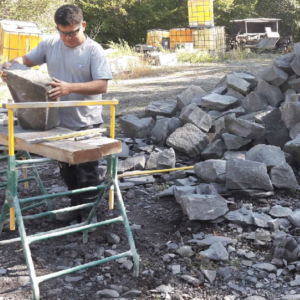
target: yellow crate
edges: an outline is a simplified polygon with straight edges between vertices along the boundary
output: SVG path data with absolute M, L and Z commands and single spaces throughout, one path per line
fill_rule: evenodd
M 148 30 L 147 33 L 147 39 L 146 44 L 149 46 L 156 46 L 162 45 L 162 39 L 164 38 L 168 38 L 170 35 L 170 31 L 166 30 L 158 29 L 154 29 L 152 30 Z
M 25 55 L 30 51 L 37 46 L 42 39 L 42 32 L 38 29 L 36 24 L 29 22 L 25 22 L 9 20 L 0 20 L 0 63 L 8 61 L 16 57 Z
M 214 19 L 213 4 L 213 0 L 188 0 L 189 25 L 192 26 L 214 26 Z
M 193 29 L 192 35 L 194 47 L 196 49 L 198 49 L 216 52 L 224 52 L 226 47 L 225 40 L 225 28 L 223 27 L 214 27 L 212 28 L 201 28 Z
M 193 42 L 192 33 L 192 29 L 188 28 L 174 28 L 170 30 L 170 49 L 173 50 L 177 47 L 179 47 L 187 43 L 191 43 Z

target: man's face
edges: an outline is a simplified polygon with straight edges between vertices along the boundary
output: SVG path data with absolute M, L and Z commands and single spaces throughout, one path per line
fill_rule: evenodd
M 69 26 L 63 26 L 58 24 L 57 27 L 61 39 L 67 47 L 74 48 L 84 43 L 85 39 L 84 31 L 86 26 L 86 22 L 84 20 L 81 24 L 77 24 Z

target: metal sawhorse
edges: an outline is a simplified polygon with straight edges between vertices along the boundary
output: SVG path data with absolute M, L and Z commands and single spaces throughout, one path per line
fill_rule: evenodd
M 9 155 L 2 159 L 7 159 L 7 177 L 6 198 L 1 211 L 0 220 L 0 238 L 8 212 L 10 219 L 10 230 L 15 230 L 15 220 L 17 223 L 20 237 L 13 239 L 4 241 L 0 241 L 0 245 L 3 245 L 16 242 L 21 242 L 29 274 L 34 300 L 40 300 L 40 293 L 39 284 L 43 282 L 57 277 L 75 272 L 104 263 L 121 258 L 131 256 L 134 263 L 134 270 L 133 275 L 138 277 L 139 269 L 139 259 L 130 227 L 118 182 L 117 173 L 118 158 L 113 154 L 107 158 L 107 176 L 105 181 L 102 185 L 53 194 L 47 194 L 35 168 L 34 169 L 34 176 L 18 180 L 18 167 L 43 163 L 50 162 L 50 158 L 32 159 L 27 152 L 21 154 L 21 156 L 25 156 L 28 160 L 20 160 L 15 153 L 14 138 L 14 132 L 13 109 L 25 109 L 63 107 L 88 106 L 110 105 L 111 111 L 111 116 L 110 133 L 111 139 L 115 139 L 115 106 L 120 102 L 116 100 L 109 101 L 79 101 L 57 102 L 36 102 L 16 103 L 10 102 L 0 105 L 8 110 L 8 137 Z M 36 275 L 30 248 L 30 244 L 36 242 L 77 232 L 83 232 L 83 241 L 85 244 L 88 240 L 88 232 L 90 229 L 114 223 L 123 221 L 129 244 L 130 250 L 113 256 L 57 272 L 38 277 Z M 24 220 L 30 220 L 45 217 L 52 217 L 60 213 L 81 209 L 92 208 L 86 221 L 79 224 L 69 226 L 46 232 L 37 233 L 31 236 L 27 236 L 24 224 Z M 100 192 L 95 202 L 57 210 L 53 210 L 50 199 L 89 192 L 96 190 Z M 114 197 L 115 193 L 117 197 L 117 203 L 120 210 L 120 216 L 109 220 L 95 223 L 91 222 L 106 191 L 109 191 L 109 208 L 114 209 Z M 28 182 L 30 180 L 36 180 L 43 195 L 21 199 L 18 198 L 17 188 L 19 183 L 24 182 Z M 49 211 L 33 215 L 23 216 L 22 212 L 43 204 L 46 202 Z M 22 209 L 21 205 L 28 203 L 35 203 Z

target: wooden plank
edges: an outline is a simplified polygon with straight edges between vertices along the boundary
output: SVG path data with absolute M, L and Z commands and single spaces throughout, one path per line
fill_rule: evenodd
M 37 138 L 46 138 L 55 135 L 68 134 L 76 131 L 58 127 L 44 132 L 39 132 L 23 130 L 19 126 L 15 126 L 15 149 L 23 150 L 56 160 L 72 164 L 78 164 L 91 161 L 95 161 L 112 154 L 119 153 L 122 151 L 122 146 L 121 141 L 104 137 L 99 137 L 81 141 L 67 140 L 37 144 L 27 144 L 26 140 Z M 0 126 L 0 144 L 4 145 L 8 145 L 8 138 L 7 127 Z

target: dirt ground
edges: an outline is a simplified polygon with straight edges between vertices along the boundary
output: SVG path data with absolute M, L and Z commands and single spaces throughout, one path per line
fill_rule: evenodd
M 216 225 L 190 222 L 183 218 L 180 206 L 171 198 L 155 199 L 155 194 L 164 187 L 165 183 L 135 187 L 131 193 L 123 191 L 124 199 L 130 223 L 143 226 L 140 231 L 133 231 L 138 252 L 140 256 L 140 278 L 132 278 L 132 270 L 121 269 L 119 262 L 113 262 L 95 267 L 41 284 L 41 291 L 42 299 L 70 300 L 89 299 L 96 299 L 100 298 L 96 293 L 105 288 L 110 288 L 112 284 L 115 289 L 120 288 L 120 295 L 130 290 L 138 290 L 142 292 L 140 299 L 161 299 L 159 295 L 154 295 L 148 292 L 162 284 L 169 284 L 185 295 L 185 299 L 223 299 L 217 292 L 218 286 L 203 287 L 194 289 L 190 289 L 187 284 L 178 285 L 178 279 L 168 270 L 168 266 L 162 261 L 163 254 L 167 253 L 168 243 L 175 242 L 179 244 L 190 239 L 192 233 L 212 233 L 216 229 Z M 185 66 L 161 70 L 156 77 L 127 80 L 113 80 L 110 84 L 109 92 L 104 98 L 116 98 L 120 100 L 120 104 L 117 110 L 117 116 L 128 114 L 142 116 L 146 105 L 153 101 L 163 99 L 176 99 L 176 96 L 191 85 L 201 86 L 205 91 L 210 91 L 226 73 L 233 71 L 247 71 L 256 75 L 260 70 L 265 68 L 272 63 L 272 58 L 263 56 L 259 59 L 224 63 L 204 64 L 197 66 Z M 120 224 L 107 227 L 103 227 L 90 234 L 90 239 L 87 244 L 83 244 L 81 234 L 74 234 L 62 239 L 58 238 L 33 244 L 31 248 L 37 273 L 41 275 L 92 261 L 98 256 L 102 249 L 113 249 L 118 252 L 128 250 L 125 232 Z M 32 297 L 29 285 L 29 278 L 20 244 L 13 244 L 0 247 L 0 270 L 5 269 L 0 277 L 0 300 L 26 300 Z M 60 191 L 64 186 L 59 174 L 57 164 L 53 164 L 38 168 L 48 192 Z M 51 219 L 44 219 L 25 223 L 29 234 L 39 231 L 46 231 L 62 226 L 61 222 Z M 109 212 L 106 201 L 101 204 L 97 219 L 104 219 L 117 215 L 117 211 Z M 28 197 L 39 193 L 37 189 L 32 183 L 28 191 L 20 184 L 19 191 L 21 198 Z M 115 233 L 121 237 L 121 243 L 113 246 L 107 242 L 107 236 L 109 232 Z M 69 204 L 69 199 L 63 199 L 54 200 L 54 206 L 58 208 Z M 2 102 L 8 95 L 6 87 L 2 85 L 0 90 Z M 16 237 L 18 233 L 4 232 L 1 239 Z M 5 199 L 4 190 L 0 190 L 0 207 Z M 189 262 L 179 258 L 176 263 L 189 266 Z M 107 122 L 109 114 L 106 109 L 104 115 Z M 6 180 L 0 174 L 0 182 Z M 40 212 L 43 207 L 35 210 Z M 271 294 L 269 299 L 274 299 Z

